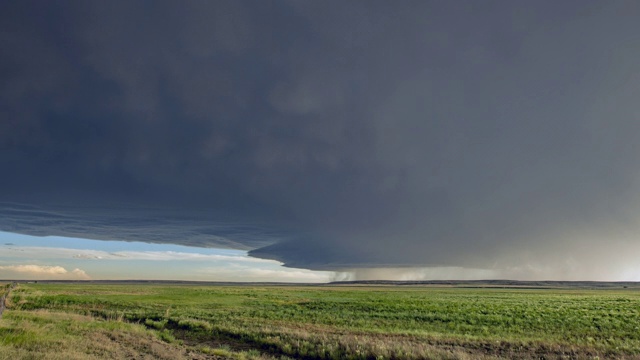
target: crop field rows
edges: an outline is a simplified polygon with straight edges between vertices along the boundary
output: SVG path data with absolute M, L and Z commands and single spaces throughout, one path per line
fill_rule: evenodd
M 368 286 L 225 286 L 133 284 L 39 284 L 21 284 L 12 291 L 8 299 L 8 309 L 0 323 L 0 359 L 31 358 L 62 359 L 114 358 L 269 359 L 475 359 L 511 358 L 532 359 L 590 359 L 617 358 L 640 359 L 640 292 L 636 289 L 599 290 L 577 289 L 547 289 Z

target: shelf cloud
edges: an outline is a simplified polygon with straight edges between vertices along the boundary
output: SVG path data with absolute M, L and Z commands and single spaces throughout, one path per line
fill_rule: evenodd
M 238 255 L 206 254 L 189 252 L 169 251 L 133 251 L 129 250 L 109 252 L 110 251 L 83 249 L 77 249 L 57 247 L 13 246 L 2 248 L 2 258 L 9 258 L 50 259 L 71 259 L 94 260 L 122 260 L 127 261 L 134 260 L 157 261 L 188 261 L 207 262 L 254 263 L 273 264 L 273 260 L 268 260 Z
M 258 258 L 275 259 L 291 267 L 328 270 L 443 267 L 491 270 L 508 277 L 511 269 L 542 268 L 545 277 L 588 277 L 630 264 L 640 247 L 637 237 L 640 226 L 640 109 L 637 101 L 640 97 L 640 2 L 631 1 L 483 1 L 379 1 L 267 2 L 224 0 L 212 2 L 3 2 L 0 11 L 0 230 L 19 233 L 241 249 Z

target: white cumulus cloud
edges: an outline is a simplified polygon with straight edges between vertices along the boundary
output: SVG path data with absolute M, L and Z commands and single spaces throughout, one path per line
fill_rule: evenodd
M 17 265 L 6 265 L 0 266 L 0 278 L 13 279 L 19 280 L 24 279 L 58 279 L 81 280 L 91 279 L 86 272 L 78 268 L 76 268 L 70 271 L 61 266 L 40 265 L 30 264 L 19 264 Z

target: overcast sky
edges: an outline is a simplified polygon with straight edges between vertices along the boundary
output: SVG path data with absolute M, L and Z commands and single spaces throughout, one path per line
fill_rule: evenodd
M 3 239 L 13 233 L 45 237 L 39 247 L 66 249 L 62 238 L 128 241 L 149 246 L 140 252 L 164 251 L 155 246 L 182 246 L 207 257 L 224 249 L 258 264 L 268 259 L 278 272 L 281 264 L 323 277 L 388 278 L 479 277 L 616 280 L 637 273 L 640 244 L 640 116 L 640 1 L 223 1 L 206 2 L 152 1 L 5 1 L 0 4 L 0 224 Z M 0 256 L 0 276 L 22 265 L 59 266 L 32 262 L 37 256 Z M 146 261 L 138 254 L 128 259 L 141 265 L 141 274 L 128 272 L 112 277 L 142 277 Z M 87 241 L 75 247 L 98 255 L 99 242 Z M 218 266 L 223 260 L 214 256 L 197 260 Z

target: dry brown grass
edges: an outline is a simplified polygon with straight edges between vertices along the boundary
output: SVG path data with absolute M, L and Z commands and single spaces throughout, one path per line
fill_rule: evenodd
M 27 359 L 154 359 L 206 359 L 215 357 L 197 353 L 177 344 L 171 344 L 160 340 L 156 334 L 140 325 L 117 322 L 100 321 L 87 316 L 64 313 L 56 313 L 41 311 L 27 313 L 18 311 L 5 313 L 5 318 L 0 321 L 0 360 Z
M 274 358 L 254 351 L 238 351 L 229 349 L 224 343 L 219 343 L 212 347 L 201 343 L 184 344 L 181 340 L 166 342 L 162 332 L 150 330 L 140 324 L 134 324 L 116 320 L 107 321 L 77 314 L 39 310 L 37 311 L 9 311 L 0 322 L 0 360 L 33 359 L 51 360 L 134 359 L 142 360 L 163 359 L 191 359 L 195 360 L 208 359 L 265 360 Z

